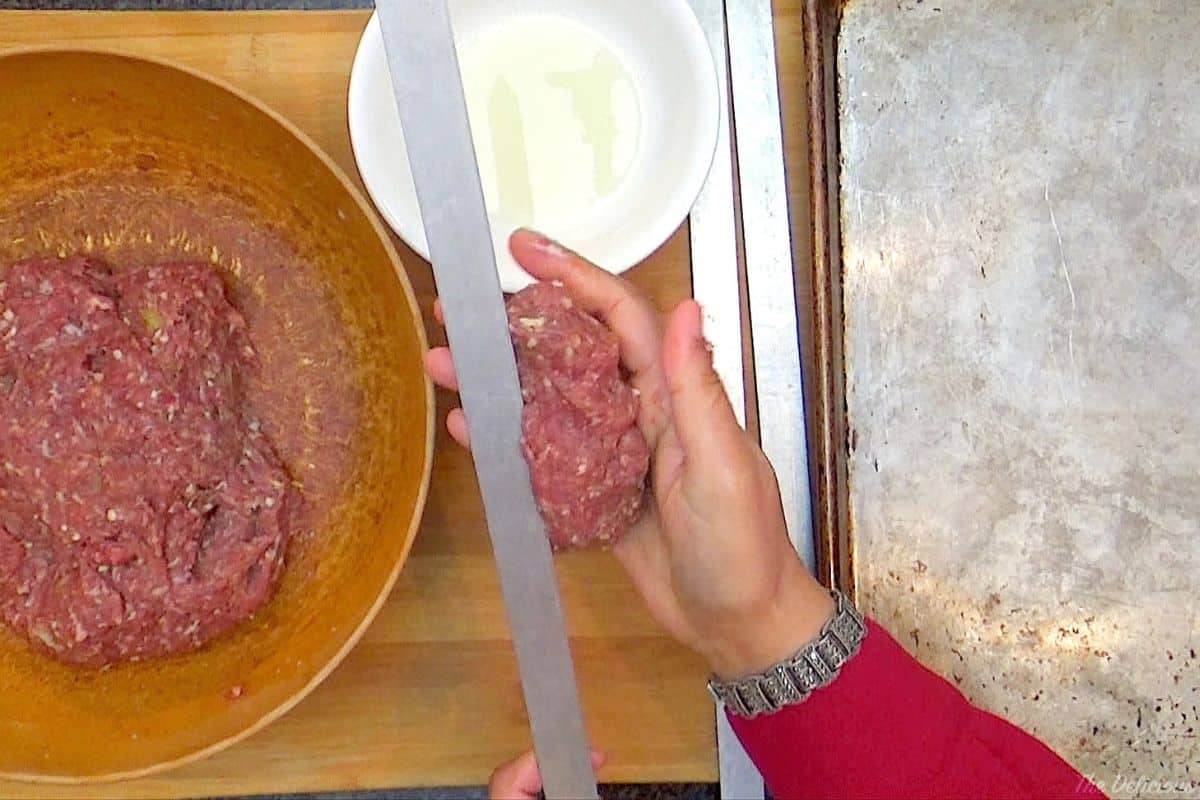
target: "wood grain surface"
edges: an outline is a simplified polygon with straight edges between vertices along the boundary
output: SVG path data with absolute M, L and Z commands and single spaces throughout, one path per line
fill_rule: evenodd
M 481 783 L 498 762 L 529 746 L 529 735 L 495 572 L 469 459 L 440 431 L 428 507 L 414 551 L 389 602 L 357 648 L 323 685 L 283 719 L 241 744 L 199 763 L 149 779 L 95 787 L 66 787 L 0 783 L 3 797 L 169 797 Z M 103 48 L 173 60 L 221 77 L 259 97 L 307 132 L 358 183 L 347 130 L 345 101 L 350 65 L 367 14 L 355 12 L 218 12 L 206 13 L 0 12 L 0 50 L 30 46 Z M 717 778 L 712 709 L 704 688 L 706 673 L 701 660 L 664 637 L 644 611 L 615 560 L 599 552 L 560 557 L 558 566 L 587 721 L 595 745 L 610 753 L 609 765 L 600 777 L 607 781 L 709 781 Z M 808 211 L 801 25 L 798 0 L 777 3 L 778 34 L 801 297 L 808 301 Z M 689 254 L 685 229 L 629 275 L 665 309 L 690 293 Z M 428 265 L 397 241 L 435 341 L 441 339 L 429 313 L 434 289 Z M 451 399 L 443 394 L 438 400 L 443 413 Z

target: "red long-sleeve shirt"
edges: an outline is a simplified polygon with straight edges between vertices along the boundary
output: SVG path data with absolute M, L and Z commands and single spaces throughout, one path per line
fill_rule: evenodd
M 750 720 L 730 716 L 735 731 L 762 774 L 773 796 L 781 799 L 818 797 L 843 798 L 1068 798 L 1078 800 L 1104 797 L 1094 786 L 1040 741 L 1009 723 L 970 704 L 955 687 L 918 663 L 880 625 L 868 620 L 869 632 L 858 654 L 845 664 L 833 683 L 814 692 L 805 702 Z

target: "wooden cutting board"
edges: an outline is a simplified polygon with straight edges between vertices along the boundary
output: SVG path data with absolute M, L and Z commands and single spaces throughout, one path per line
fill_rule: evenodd
M 93 787 L 52 787 L 0 782 L 0 797 L 142 797 L 201 796 L 387 787 L 479 784 L 498 763 L 529 746 L 527 725 L 497 581 L 469 459 L 440 432 L 431 491 L 419 538 L 392 596 L 360 644 L 323 685 L 284 718 L 248 740 L 202 762 L 148 779 Z M 357 181 L 347 129 L 345 102 L 349 71 L 366 12 L 211 12 L 207 13 L 73 12 L 0 12 L 0 50 L 23 46 L 96 47 L 175 60 L 227 80 L 262 99 L 311 135 Z M 559 558 L 558 566 L 587 721 L 594 743 L 611 756 L 602 777 L 606 781 L 709 781 L 717 778 L 712 706 L 703 687 L 707 672 L 699 659 L 663 636 L 646 614 L 617 564 L 605 553 L 582 553 Z M 789 152 L 797 231 L 807 231 L 807 202 L 795 203 L 804 186 L 802 52 L 798 0 L 778 4 L 781 71 L 784 83 Z M 662 250 L 630 274 L 664 309 L 691 293 L 687 231 L 682 229 Z M 396 240 L 435 339 L 441 337 L 429 314 L 434 287 L 428 265 Z M 438 398 L 443 413 L 450 398 Z

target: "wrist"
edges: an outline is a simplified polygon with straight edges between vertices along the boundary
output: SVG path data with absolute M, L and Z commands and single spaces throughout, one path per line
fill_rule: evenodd
M 841 593 L 834 591 L 835 605 L 834 615 L 823 625 L 818 638 L 802 646 L 795 654 L 751 675 L 725 682 L 715 678 L 708 682 L 709 693 L 733 715 L 747 719 L 777 712 L 784 708 L 805 702 L 813 693 L 834 681 L 845 664 L 857 654 L 868 631 L 865 620 Z
M 735 680 L 764 670 L 791 657 L 806 645 L 818 638 L 824 626 L 836 611 L 835 599 L 801 565 L 793 576 L 781 582 L 780 588 L 763 609 L 747 616 L 736 632 L 724 640 L 707 654 L 710 670 L 720 680 Z

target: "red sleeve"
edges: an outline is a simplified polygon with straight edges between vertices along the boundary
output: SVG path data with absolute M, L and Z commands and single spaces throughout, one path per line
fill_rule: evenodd
M 803 703 L 749 721 L 731 716 L 732 725 L 775 797 L 902 798 L 1103 798 L 1095 787 L 1041 742 L 1004 720 L 971 705 L 956 688 L 918 663 L 880 626 L 868 620 L 869 632 L 859 651 L 830 685 L 818 690 Z

